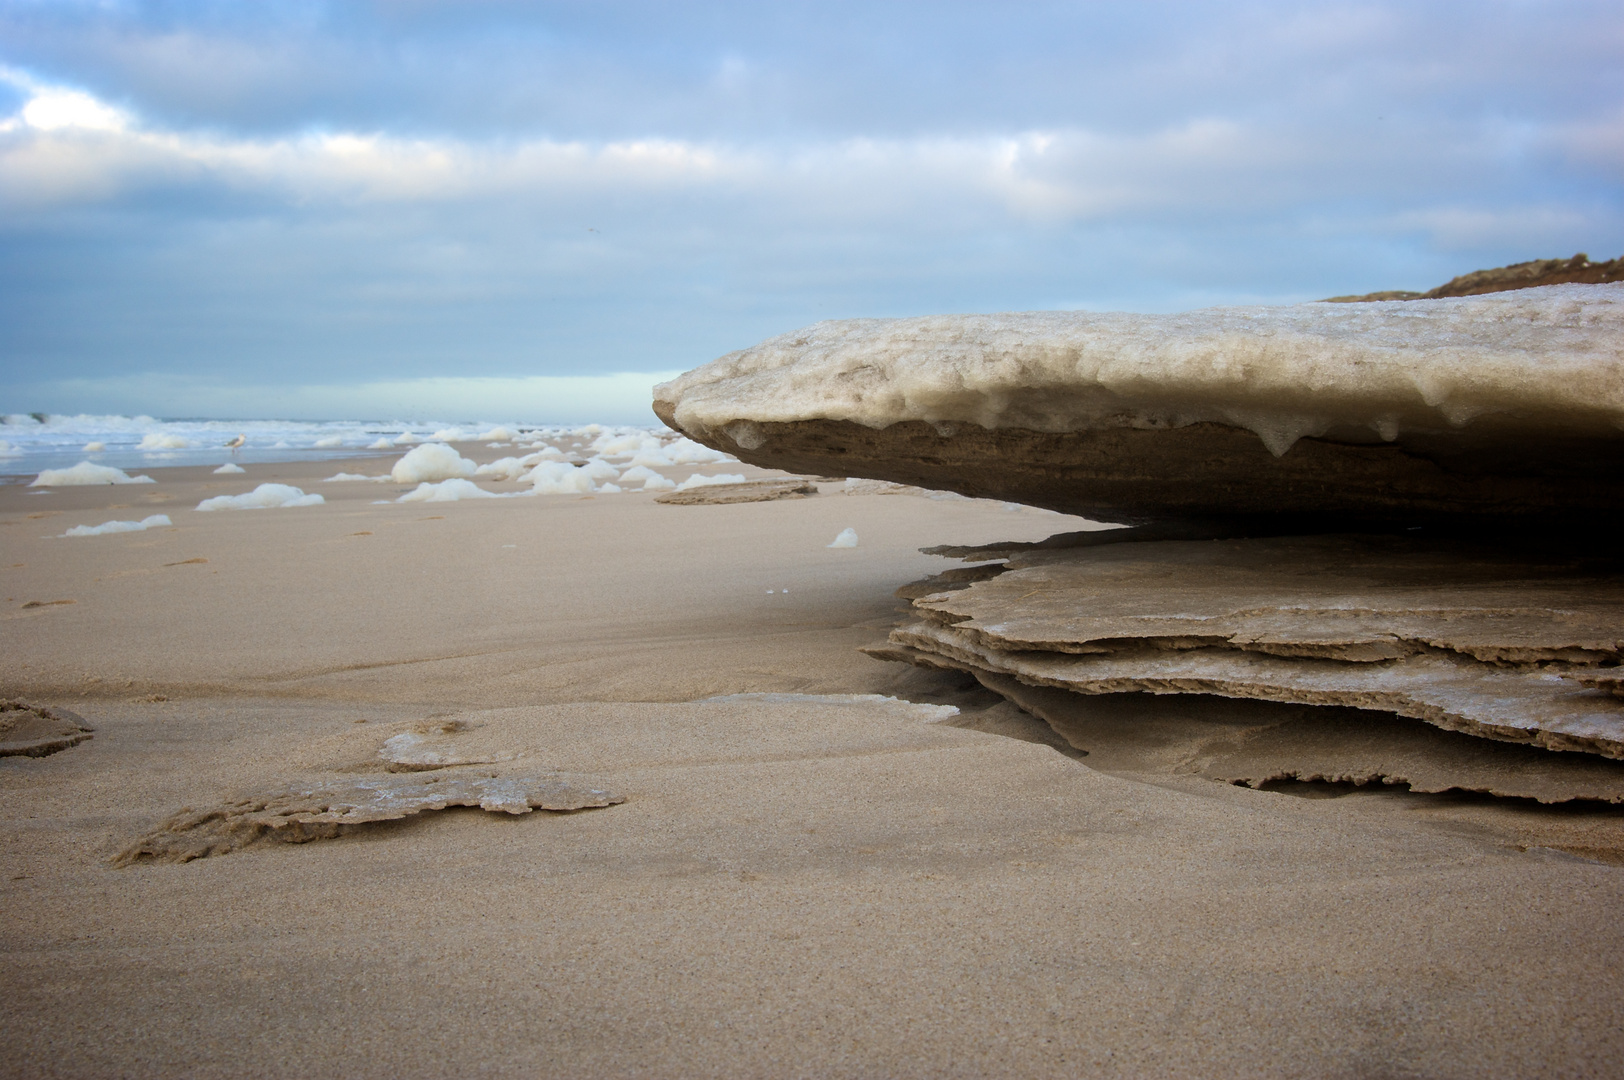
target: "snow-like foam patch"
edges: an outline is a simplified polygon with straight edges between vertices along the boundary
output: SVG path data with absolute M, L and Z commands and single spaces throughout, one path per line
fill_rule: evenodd
M 159 514 L 150 516 L 140 521 L 110 521 L 98 526 L 76 526 L 68 529 L 62 537 L 81 537 L 103 535 L 114 533 L 135 532 L 157 527 L 168 527 L 174 524 L 167 515 Z
M 478 466 L 475 472 L 476 476 L 493 478 L 501 480 L 518 480 L 542 459 L 540 455 L 532 454 L 524 457 L 504 457 L 490 463 Z
M 847 527 L 841 531 L 833 541 L 826 546 L 830 548 L 855 548 L 858 544 L 858 535 L 853 528 Z
M 466 478 L 475 475 L 478 466 L 472 461 L 462 457 L 451 447 L 442 443 L 427 443 L 416 447 L 396 462 L 391 472 L 392 481 L 403 484 L 438 481 L 455 478 Z
M 414 445 L 421 443 L 423 439 L 416 435 L 410 432 L 403 432 L 390 441 L 393 446 Z M 385 440 L 378 440 L 381 442 Z
M 670 490 L 676 487 L 675 483 L 646 466 L 634 466 L 622 472 L 618 479 L 619 484 L 639 484 L 644 491 L 655 491 Z
M 373 482 L 386 483 L 392 481 L 392 476 L 387 474 L 379 475 L 369 475 L 345 472 L 341 471 L 333 476 L 325 478 L 322 482 L 326 483 L 337 482 Z
M 232 509 L 243 509 L 282 508 L 321 505 L 326 501 L 321 494 L 306 494 L 299 488 L 283 484 L 265 483 L 250 492 L 234 496 L 219 496 L 203 500 L 195 509 L 203 512 Z
M 246 471 L 241 467 L 233 463 L 228 462 L 213 470 L 213 474 L 220 475 L 242 474 Z
M 21 456 L 24 452 L 20 447 L 16 447 L 4 440 L 0 440 L 0 458 L 9 458 Z
M 342 437 L 336 436 L 330 436 L 315 440 L 312 444 L 313 448 L 321 449 L 336 448 L 344 446 Z
M 98 453 L 103 452 L 107 449 L 105 443 L 101 441 L 89 441 L 82 448 L 82 452 L 91 453 Z
M 389 437 L 380 437 L 371 443 L 366 445 L 366 449 L 377 450 L 389 450 L 395 448 L 395 444 Z
M 676 490 L 688 490 L 704 486 L 745 482 L 746 478 L 743 474 L 732 474 L 726 473 L 709 476 L 695 473 L 690 475 L 687 479 L 676 485 Z
M 30 483 L 31 487 L 87 486 L 109 484 L 155 483 L 153 479 L 144 475 L 130 476 L 120 469 L 108 466 L 97 465 L 88 461 L 83 461 L 67 469 L 44 470 Z
M 137 450 L 167 450 L 186 449 L 191 447 L 192 443 L 185 438 L 174 434 L 156 432 L 145 435 L 140 441 Z
M 501 443 L 511 443 L 519 437 L 511 430 L 502 426 L 497 426 L 474 437 L 479 441 Z
M 509 498 L 528 493 L 518 492 L 501 494 L 484 490 L 468 479 L 454 478 L 435 483 L 422 483 L 414 490 L 402 495 L 394 501 L 399 503 L 420 502 L 446 502 L 475 499 Z
M 546 461 L 538 464 L 529 474 L 528 479 L 537 494 L 589 494 L 597 491 L 592 477 L 584 468 L 577 468 L 567 463 Z

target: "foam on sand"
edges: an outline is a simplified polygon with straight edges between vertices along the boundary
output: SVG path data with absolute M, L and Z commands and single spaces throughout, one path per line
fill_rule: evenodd
M 69 528 L 62 537 L 81 537 L 103 535 L 115 533 L 144 531 L 150 528 L 172 526 L 173 522 L 167 515 L 160 514 L 150 516 L 140 521 L 110 521 L 98 526 L 77 526 Z
M 366 449 L 377 450 L 387 450 L 394 449 L 396 444 L 392 440 L 387 437 L 381 437 L 366 446 Z
M 474 475 L 502 480 L 518 480 L 543 459 L 539 454 L 531 454 L 523 457 L 504 457 L 492 462 L 478 466 Z
M 203 500 L 195 509 L 203 512 L 233 509 L 244 509 L 285 508 L 320 505 L 326 502 L 321 494 L 306 494 L 299 488 L 283 484 L 265 483 L 250 492 L 234 496 L 219 496 Z
M 246 471 L 241 467 L 233 463 L 228 462 L 213 470 L 213 474 L 220 475 L 242 474 Z
M 694 473 L 676 486 L 676 490 L 683 491 L 711 485 L 742 483 L 747 479 L 743 474 L 722 473 L 711 476 Z
M 345 472 L 340 472 L 320 482 L 326 483 L 335 482 L 373 482 L 386 483 L 392 481 L 392 476 L 388 474 L 376 475 L 369 475 Z
M 853 528 L 847 527 L 840 532 L 833 541 L 825 546 L 829 548 L 855 548 L 858 544 L 858 535 Z
M 88 461 L 83 461 L 67 469 L 53 470 L 43 470 L 29 486 L 34 487 L 87 486 L 110 484 L 156 483 L 153 479 L 144 475 L 130 476 L 120 469 L 108 466 L 98 465 Z
M 167 450 L 186 449 L 191 447 L 192 443 L 183 437 L 173 434 L 157 432 L 145 435 L 138 444 L 137 449 L 142 450 Z
M 336 448 L 344 446 L 342 437 L 336 436 L 330 436 L 315 440 L 312 444 L 313 448 L 321 449 Z
M 446 502 L 475 499 L 509 498 L 529 493 L 523 492 L 497 493 L 484 490 L 469 480 L 460 478 L 454 478 L 435 483 L 420 483 L 416 489 L 402 495 L 394 501 L 401 503 L 418 502 Z
M 633 466 L 620 474 L 617 482 L 621 484 L 640 484 L 643 491 L 667 491 L 675 488 L 677 484 L 647 466 Z
M 465 478 L 474 476 L 478 466 L 472 461 L 462 457 L 451 447 L 442 443 L 426 443 L 411 450 L 395 463 L 390 474 L 393 482 L 402 484 L 440 481 L 455 478 Z
M 503 426 L 497 426 L 474 437 L 476 440 L 491 443 L 511 443 L 519 437 L 511 430 Z

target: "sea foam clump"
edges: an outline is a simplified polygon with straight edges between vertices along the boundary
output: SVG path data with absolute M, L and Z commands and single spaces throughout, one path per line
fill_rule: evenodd
M 186 449 L 191 447 L 192 443 L 185 438 L 178 435 L 166 433 L 149 433 L 140 440 L 137 449 L 145 451 L 152 450 L 167 450 Z
M 472 477 L 478 468 L 473 461 L 462 457 L 452 448 L 442 443 L 426 443 L 411 450 L 395 463 L 390 475 L 394 482 L 403 484 L 410 483 L 433 482 L 447 479 Z
M 507 498 L 530 493 L 524 492 L 500 493 L 491 492 L 479 487 L 470 480 L 459 478 L 453 478 L 436 483 L 421 483 L 416 489 L 401 496 L 394 501 L 401 503 L 416 502 L 446 502 L 475 499 Z
M 640 484 L 643 491 L 662 491 L 674 489 L 677 484 L 646 466 L 634 466 L 624 471 L 617 480 L 621 484 Z
M 326 501 L 321 494 L 307 494 L 297 487 L 266 482 L 250 492 L 234 496 L 219 496 L 203 500 L 195 509 L 203 512 L 232 509 L 251 509 L 296 507 L 320 505 Z
M 242 474 L 246 471 L 241 467 L 233 463 L 228 462 L 213 470 L 213 474 L 220 475 Z
M 730 474 L 726 473 L 709 476 L 695 473 L 691 475 L 685 480 L 676 486 L 676 490 L 690 490 L 698 487 L 746 482 L 746 477 L 742 474 Z
M 131 476 L 120 469 L 108 466 L 97 465 L 88 461 L 83 461 L 67 469 L 44 470 L 30 483 L 30 487 L 86 486 L 110 484 L 156 483 L 153 479 L 144 475 Z
M 73 526 L 64 533 L 62 537 L 83 537 L 128 532 L 144 531 L 151 528 L 172 526 L 173 522 L 167 515 L 160 514 L 150 516 L 140 521 L 124 521 L 120 520 L 110 521 L 98 526 Z
M 545 461 L 538 464 L 530 473 L 528 478 L 536 494 L 594 494 L 597 489 L 589 470 L 560 462 Z

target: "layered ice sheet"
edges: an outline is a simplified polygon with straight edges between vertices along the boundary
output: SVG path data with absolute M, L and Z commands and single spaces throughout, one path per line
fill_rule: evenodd
M 1108 427 L 1167 428 L 1213 421 L 1251 430 L 1278 456 L 1302 438 L 1355 428 L 1388 442 L 1407 432 L 1442 432 L 1491 422 L 1538 434 L 1615 436 L 1624 425 L 1624 285 L 1562 285 L 1456 299 L 1375 303 L 1220 308 L 1170 315 L 1075 312 L 1039 312 L 823 322 L 730 354 L 654 389 L 657 412 L 698 436 L 721 430 L 746 451 L 762 444 L 754 423 L 836 419 L 879 429 L 905 420 L 1060 433 Z

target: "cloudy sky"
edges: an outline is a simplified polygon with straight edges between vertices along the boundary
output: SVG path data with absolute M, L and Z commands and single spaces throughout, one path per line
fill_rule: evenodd
M 1434 285 L 1469 269 L 1584 251 L 1599 259 L 1624 253 L 1624 7 L 1606 2 L 1180 3 L 613 2 L 98 2 L 0 0 L 0 410 L 234 416 L 639 419 L 650 379 L 823 318 L 1045 308 L 1160 311 Z

